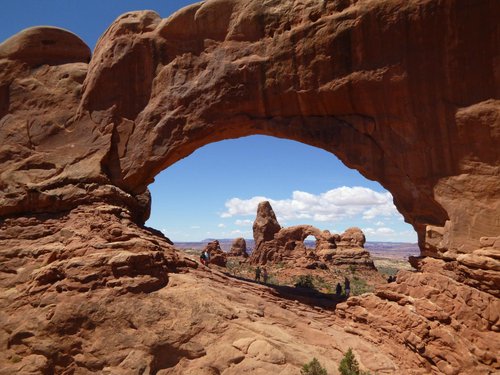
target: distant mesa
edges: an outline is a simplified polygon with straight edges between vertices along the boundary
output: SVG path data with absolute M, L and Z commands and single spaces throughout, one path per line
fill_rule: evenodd
M 375 266 L 369 252 L 364 249 L 365 235 L 359 228 L 350 228 L 340 235 L 331 233 L 327 230 L 322 230 L 310 225 L 301 225 L 283 228 L 279 224 L 268 200 L 259 203 L 253 229 L 255 244 L 255 248 L 249 260 L 253 264 L 262 264 L 284 262 L 291 263 L 296 267 L 312 269 L 319 268 L 326 269 L 332 266 L 347 265 L 355 265 L 374 270 Z M 315 249 L 308 248 L 303 241 L 310 236 L 314 236 L 316 240 Z

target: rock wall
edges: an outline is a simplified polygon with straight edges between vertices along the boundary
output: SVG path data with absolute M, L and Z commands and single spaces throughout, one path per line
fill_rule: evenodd
M 370 179 L 377 180 L 393 194 L 396 206 L 417 232 L 423 257 L 412 260 L 421 272 L 398 280 L 396 295 L 388 293 L 348 300 L 347 304 L 361 308 L 353 318 L 368 328 L 377 321 L 371 311 L 386 311 L 389 322 L 381 335 L 409 347 L 424 372 L 481 373 L 498 370 L 498 314 L 485 312 L 485 306 L 498 306 L 500 261 L 500 78 L 498 58 L 500 51 L 500 3 L 495 0 L 380 0 L 285 1 L 210 0 L 187 7 L 164 20 L 149 10 L 120 16 L 101 37 L 92 55 L 81 39 L 65 30 L 47 27 L 30 28 L 0 44 L 0 249 L 2 256 L 2 328 L 21 316 L 28 316 L 67 288 L 70 293 L 90 293 L 94 290 L 114 291 L 124 284 L 124 293 L 161 288 L 168 280 L 164 273 L 188 262 L 177 257 L 166 239 L 141 227 L 149 215 L 150 199 L 147 187 L 158 173 L 207 143 L 254 134 L 263 134 L 300 141 L 327 150 Z M 42 353 L 49 369 L 79 366 L 71 351 L 78 342 L 56 351 L 57 336 L 41 350 L 30 330 L 1 333 L 2 353 L 19 347 L 34 358 Z M 103 207 L 115 212 L 109 219 L 117 226 L 108 237 L 105 219 L 92 224 L 95 210 Z M 443 296 L 463 301 L 451 312 L 444 301 L 438 315 L 432 313 Z M 46 299 L 28 299 L 23 292 L 48 290 Z M 130 229 L 143 245 L 118 238 Z M 67 316 L 69 334 L 76 329 L 72 324 L 83 320 Z M 126 249 L 142 255 L 121 255 L 112 263 L 112 253 L 119 255 Z M 431 305 L 413 306 L 416 300 L 429 301 Z M 74 237 L 83 220 L 87 229 Z M 464 335 L 459 326 L 467 326 L 471 333 Z M 82 245 L 66 246 L 73 238 Z M 84 267 L 83 279 L 74 267 Z M 405 326 L 410 315 L 416 324 Z M 401 315 L 392 315 L 395 305 Z

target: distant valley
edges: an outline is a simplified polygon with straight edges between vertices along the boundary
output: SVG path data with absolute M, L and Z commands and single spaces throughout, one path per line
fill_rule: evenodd
M 391 242 L 366 242 L 365 247 L 371 254 L 375 258 L 383 258 L 402 259 L 407 260 L 409 256 L 419 256 L 420 251 L 417 243 Z M 206 246 L 208 242 L 215 240 L 216 239 L 206 239 L 199 242 L 175 242 L 174 245 L 180 249 L 186 249 L 201 250 Z M 228 252 L 234 239 L 218 239 L 222 250 Z M 247 248 L 250 253 L 254 246 L 254 239 L 246 239 Z M 314 248 L 315 242 L 306 240 L 305 243 L 308 247 Z

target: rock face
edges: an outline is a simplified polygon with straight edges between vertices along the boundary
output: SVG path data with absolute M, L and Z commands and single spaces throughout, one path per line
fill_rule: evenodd
M 353 228 L 348 228 L 345 232 L 340 235 L 340 239 L 337 245 L 344 247 L 358 247 L 363 248 L 366 241 L 365 236 L 361 229 L 356 227 L 351 227 Z
M 248 258 L 248 254 L 247 251 L 246 242 L 244 238 L 236 238 L 233 242 L 231 246 L 231 248 L 228 254 L 226 255 L 230 256 Z
M 259 203 L 257 210 L 256 218 L 253 224 L 253 235 L 255 243 L 255 247 L 254 252 L 261 247 L 263 243 L 273 240 L 276 233 L 277 233 L 282 229 L 269 202 L 268 201 L 264 201 Z
M 0 354 L 6 373 L 101 372 L 136 369 L 138 374 L 185 366 L 180 357 L 200 358 L 204 351 L 183 346 L 186 335 L 161 336 L 168 330 L 158 322 L 168 316 L 168 309 L 139 324 L 114 310 L 113 296 L 130 295 L 120 302 L 125 306 L 155 306 L 154 300 L 133 294 L 138 291 L 157 293 L 168 290 L 169 272 L 191 263 L 178 257 L 165 238 L 142 227 L 149 214 L 150 200 L 147 186 L 160 171 L 210 142 L 256 134 L 286 138 L 312 145 L 335 154 L 347 165 L 390 190 L 397 207 L 418 234 L 422 257 L 413 260 L 419 271 L 399 278 L 391 290 L 348 300 L 343 316 L 367 330 L 379 329 L 364 342 L 388 341 L 381 349 L 405 359 L 380 362 L 400 373 L 485 373 L 499 371 L 498 307 L 500 220 L 500 76 L 498 72 L 500 3 L 496 0 L 475 0 L 473 5 L 460 0 L 303 1 L 209 0 L 185 8 L 165 20 L 149 10 L 120 16 L 101 37 L 92 55 L 80 39 L 65 30 L 43 27 L 26 30 L 0 44 L 0 197 L 1 311 Z M 260 338 L 234 343 L 238 354 L 262 359 L 270 343 Z M 104 347 L 89 344 L 92 330 L 118 341 L 116 357 L 102 355 Z M 137 326 L 150 329 L 156 342 L 134 347 Z M 118 321 L 131 340 L 119 339 L 107 322 Z M 267 241 L 281 230 L 270 222 L 259 241 Z M 95 210 L 113 211 L 107 219 L 96 219 Z M 326 234 L 325 251 L 332 245 Z M 177 353 L 167 360 L 161 353 Z M 273 351 L 276 362 L 283 357 Z
M 376 269 L 368 251 L 364 250 L 365 236 L 359 228 L 349 228 L 342 235 L 332 234 L 326 230 L 322 231 L 310 225 L 301 225 L 283 228 L 279 225 L 272 207 L 268 201 L 259 202 L 256 218 L 253 226 L 256 246 L 250 258 L 251 263 L 264 265 L 268 262 L 284 262 L 291 263 L 300 268 L 326 268 L 330 266 L 347 265 L 353 265 L 365 267 L 369 269 Z M 315 236 L 316 244 L 314 249 L 308 249 L 303 241 L 310 236 Z
M 206 246 L 204 250 L 209 251 L 211 255 L 210 259 L 210 263 L 213 264 L 223 267 L 226 267 L 227 259 L 227 254 L 221 249 L 220 244 L 218 240 L 214 240 L 214 241 L 209 242 Z

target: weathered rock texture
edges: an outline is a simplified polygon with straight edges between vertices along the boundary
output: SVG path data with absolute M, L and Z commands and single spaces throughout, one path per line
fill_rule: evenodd
M 227 255 L 230 256 L 248 258 L 247 248 L 245 239 L 243 238 L 236 238 L 233 242 L 231 246 L 230 250 Z
M 299 141 L 328 150 L 370 179 L 377 180 L 393 194 L 395 205 L 418 233 L 423 258 L 414 260 L 420 271 L 397 281 L 396 297 L 389 293 L 349 299 L 348 304 L 362 308 L 356 316 L 364 326 L 378 323 L 388 344 L 379 349 L 402 356 L 396 372 L 489 373 L 500 368 L 498 328 L 500 209 L 500 78 L 498 58 L 500 51 L 500 3 L 496 0 L 358 0 L 305 1 L 209 0 L 186 8 L 163 20 L 152 11 L 128 13 L 115 21 L 100 39 L 89 62 L 89 50 L 79 38 L 65 30 L 43 27 L 24 31 L 0 45 L 0 206 L 2 270 L 1 276 L 2 360 L 19 354 L 23 368 L 6 372 L 37 372 L 36 367 L 96 371 L 117 373 L 116 367 L 158 370 L 186 365 L 180 357 L 195 358 L 204 351 L 183 346 L 190 337 L 179 335 L 175 345 L 158 334 L 166 329 L 145 319 L 144 324 L 159 341 L 142 343 L 131 353 L 137 325 L 124 314 L 120 327 L 135 332 L 120 342 L 122 356 L 103 359 L 102 348 L 88 344 L 93 332 L 118 318 L 110 294 L 117 284 L 117 293 L 156 290 L 169 281 L 164 272 L 178 263 L 166 240 L 138 227 L 148 218 L 150 201 L 147 187 L 157 173 L 209 142 L 261 133 Z M 112 219 L 122 233 L 136 232 L 142 245 L 105 237 L 101 229 L 92 227 L 93 211 L 104 206 L 128 214 L 127 222 Z M 258 357 L 267 346 L 259 340 L 234 343 L 238 351 Z M 80 230 L 80 221 L 66 219 L 81 214 L 86 224 L 73 248 L 65 245 L 65 234 Z M 38 334 L 20 324 L 37 313 L 32 325 L 48 326 Z M 119 340 L 115 328 L 99 334 Z M 460 304 L 441 307 L 444 298 L 455 299 Z M 64 293 L 73 293 L 70 307 L 64 307 Z M 384 321 L 375 321 L 373 311 L 386 312 Z M 141 298 L 128 298 L 122 304 L 131 307 Z M 175 354 L 167 360 L 157 358 L 172 349 Z M 103 312 L 86 300 L 87 296 L 103 306 Z M 152 361 L 139 365 L 145 351 Z M 165 320 L 165 310 L 151 321 Z M 76 347 L 88 353 L 83 361 Z M 56 229 L 68 222 L 68 232 Z M 85 277 L 74 271 L 82 265 Z M 405 295 L 410 303 L 403 303 L 399 295 Z M 453 309 L 450 319 L 442 317 Z
M 257 212 L 256 217 L 253 224 L 253 232 L 254 244 L 253 259 L 257 255 L 255 255 L 265 242 L 273 241 L 275 235 L 282 229 L 271 206 L 268 201 L 263 201 L 258 204 Z
M 279 224 L 272 208 L 268 201 L 259 202 L 256 218 L 253 226 L 254 238 L 256 246 L 250 258 L 250 262 L 254 264 L 261 264 L 281 262 L 286 262 L 301 268 L 327 268 L 340 265 L 353 265 L 360 266 L 374 270 L 375 266 L 369 252 L 364 249 L 365 237 L 362 231 L 358 228 L 350 228 L 340 235 L 331 233 L 327 230 L 322 231 L 312 225 L 301 225 L 283 228 Z M 308 236 L 315 236 L 316 242 L 314 249 L 307 248 L 304 242 Z
M 223 267 L 225 267 L 227 262 L 227 254 L 221 249 L 220 244 L 218 240 L 214 240 L 214 241 L 209 242 L 206 246 L 204 250 L 208 251 L 210 254 L 210 263 L 213 264 Z

